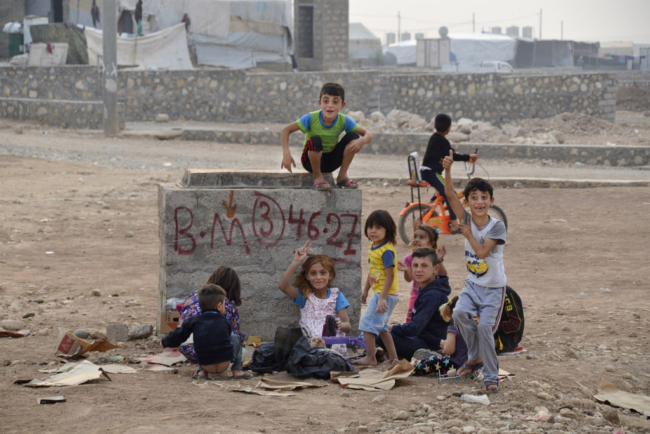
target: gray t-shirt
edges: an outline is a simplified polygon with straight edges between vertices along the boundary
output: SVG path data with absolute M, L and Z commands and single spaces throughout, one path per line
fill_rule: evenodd
M 490 217 L 488 223 L 483 227 L 479 229 L 472 219 L 471 224 L 471 229 L 473 237 L 483 245 L 486 239 L 494 239 L 498 242 L 485 259 L 479 259 L 474 250 L 467 239 L 465 239 L 465 253 L 466 265 L 468 272 L 468 279 L 478 285 L 489 288 L 501 288 L 505 286 L 507 282 L 503 262 L 503 246 L 506 241 L 506 229 L 504 223 L 499 220 Z M 465 220 L 472 216 L 465 211 Z

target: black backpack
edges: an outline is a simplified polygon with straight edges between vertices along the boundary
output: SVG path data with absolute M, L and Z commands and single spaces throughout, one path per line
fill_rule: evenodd
M 520 298 L 516 292 L 510 287 L 506 285 L 506 292 L 503 310 L 497 330 L 494 335 L 496 351 L 497 353 L 510 352 L 518 348 L 523 336 L 525 323 L 523 306 Z

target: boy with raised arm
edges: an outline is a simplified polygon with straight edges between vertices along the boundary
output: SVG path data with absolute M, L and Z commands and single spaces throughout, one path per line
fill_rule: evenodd
M 499 370 L 493 335 L 497 328 L 503 307 L 506 287 L 506 278 L 503 261 L 503 246 L 506 240 L 506 228 L 502 222 L 488 215 L 488 211 L 494 200 L 492 187 L 485 179 L 472 178 L 463 191 L 471 212 L 467 213 L 454 191 L 451 170 L 453 162 L 453 150 L 442 162 L 445 173 L 445 192 L 452 208 L 458 216 L 463 216 L 460 228 L 465 238 L 465 258 L 468 275 L 452 316 L 468 347 L 468 360 L 458 371 L 459 376 L 468 376 L 483 366 L 485 393 L 497 393 L 500 387 L 498 376 Z M 480 315 L 480 320 L 478 324 L 472 319 Z

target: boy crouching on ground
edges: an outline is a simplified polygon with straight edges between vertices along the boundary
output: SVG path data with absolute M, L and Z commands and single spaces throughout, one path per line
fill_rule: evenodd
M 241 341 L 231 339 L 231 325 L 224 315 L 226 292 L 219 286 L 212 284 L 206 284 L 199 292 L 198 301 L 202 313 L 185 321 L 181 327 L 177 329 L 161 340 L 163 347 L 178 347 L 193 334 L 194 349 L 199 362 L 199 369 L 194 379 L 204 380 L 208 379 L 209 373 L 220 374 L 227 370 L 231 361 L 236 366 L 241 366 L 242 349 L 240 345 L 232 343 Z
M 347 116 L 339 113 L 346 105 L 345 100 L 345 93 L 343 87 L 335 83 L 326 83 L 321 90 L 318 103 L 321 110 L 308 113 L 295 122 L 284 127 L 281 134 L 281 140 L 283 151 L 283 159 L 280 168 L 286 168 L 290 173 L 296 166 L 289 149 L 289 135 L 299 130 L 305 134 L 305 139 L 301 161 L 304 169 L 313 174 L 313 183 L 312 188 L 318 190 L 330 190 L 331 186 L 324 178 L 323 173 L 330 173 L 340 168 L 336 181 L 336 187 L 356 189 L 358 185 L 348 177 L 347 171 L 355 155 L 372 140 L 373 136 L 371 132 L 367 131 Z M 339 137 L 344 131 L 345 135 L 339 142 Z

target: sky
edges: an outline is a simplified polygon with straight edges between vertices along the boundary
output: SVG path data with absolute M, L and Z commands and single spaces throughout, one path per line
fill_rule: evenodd
M 350 10 L 350 22 L 361 22 L 385 43 L 386 32 L 397 32 L 398 23 L 397 14 L 401 14 L 401 31 L 413 33 L 424 32 L 426 37 L 437 37 L 439 26 L 446 25 L 451 33 L 472 33 L 472 13 L 475 14 L 476 32 L 496 26 L 501 26 L 504 34 L 506 26 L 533 26 L 535 37 L 539 37 L 540 19 L 540 8 L 542 12 L 542 39 L 560 39 L 563 20 L 563 38 L 572 40 L 601 42 L 622 41 L 632 41 L 638 44 L 650 44 L 650 0 L 490 0 L 349 0 Z

